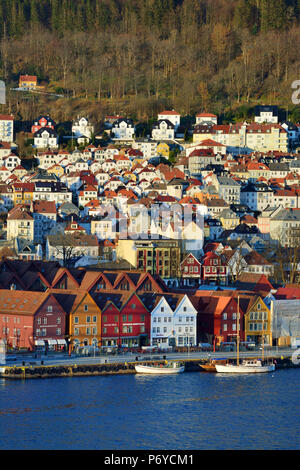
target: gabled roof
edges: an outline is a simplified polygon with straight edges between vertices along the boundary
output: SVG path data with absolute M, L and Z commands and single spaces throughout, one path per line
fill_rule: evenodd
M 62 278 L 65 275 L 72 280 L 75 286 L 79 288 L 79 284 L 75 278 L 73 276 L 70 271 L 66 268 L 62 267 L 63 268 L 58 269 L 55 276 L 53 280 L 52 279 L 51 287 L 55 288 L 55 287 Z
M 269 292 L 274 288 L 268 279 L 264 274 L 248 273 L 242 273 L 234 284 L 237 289 L 244 289 L 251 290 L 257 292 L 261 291 L 265 292 Z
M 49 293 L 45 292 L 38 292 L 15 290 L 10 290 L 0 289 L 0 297 L 1 313 L 15 314 L 18 315 L 28 315 L 33 316 L 49 296 Z

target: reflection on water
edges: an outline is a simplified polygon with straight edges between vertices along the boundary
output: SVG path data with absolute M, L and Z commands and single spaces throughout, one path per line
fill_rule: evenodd
M 299 449 L 299 407 L 298 394 L 300 378 L 299 370 L 292 369 L 271 374 L 236 376 L 203 373 L 186 373 L 173 376 L 154 376 L 138 375 L 80 378 L 68 378 L 19 381 L 0 380 L 0 438 L 3 449 L 145 449 L 284 449 Z

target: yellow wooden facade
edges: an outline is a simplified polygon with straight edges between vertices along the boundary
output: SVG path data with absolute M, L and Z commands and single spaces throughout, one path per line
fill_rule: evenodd
M 75 301 L 69 317 L 69 333 L 71 346 L 73 350 L 77 346 L 81 347 L 84 346 L 93 346 L 95 343 L 96 347 L 101 346 L 101 311 L 96 303 L 88 293 L 79 293 Z
M 257 296 L 256 300 L 250 305 L 248 310 L 245 315 L 245 338 L 256 343 L 268 345 L 272 345 L 272 324 L 271 311 L 265 304 L 260 296 Z

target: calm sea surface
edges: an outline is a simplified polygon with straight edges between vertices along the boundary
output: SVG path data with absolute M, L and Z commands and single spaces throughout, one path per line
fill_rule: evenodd
M 290 369 L 272 373 L 243 376 L 233 376 L 205 373 L 186 373 L 175 376 L 140 376 L 134 375 L 81 378 L 59 378 L 18 381 L 0 379 L 0 440 L 2 449 L 34 450 L 165 450 L 244 449 L 300 449 L 299 395 L 300 387 L 300 370 Z

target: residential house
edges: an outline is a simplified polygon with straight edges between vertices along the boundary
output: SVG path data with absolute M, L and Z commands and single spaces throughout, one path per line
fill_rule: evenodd
M 207 284 L 214 283 L 225 285 L 227 284 L 228 274 L 228 269 L 227 265 L 223 261 L 222 257 L 214 252 L 206 252 L 204 256 L 203 256 L 201 260 L 202 268 L 202 277 L 203 283 Z
M 0 141 L 4 142 L 8 142 L 12 143 L 14 139 L 14 117 L 11 115 L 0 114 Z
M 66 234 L 48 235 L 46 242 L 46 260 L 57 260 L 63 265 L 69 265 L 74 259 L 86 256 L 96 258 L 98 257 L 98 241 L 95 235 L 84 234 L 80 231 L 72 234 Z
M 133 122 L 131 119 L 120 118 L 114 122 L 111 129 L 111 133 L 113 140 L 124 141 L 132 141 L 134 137 L 135 129 Z
M 166 120 L 170 121 L 173 125 L 176 132 L 177 129 L 180 125 L 180 114 L 173 110 L 166 110 L 159 113 L 158 114 L 158 121 L 162 120 Z
M 57 214 L 56 205 L 54 201 L 47 201 L 37 200 L 31 202 L 31 209 L 32 215 L 34 219 L 34 238 L 36 242 L 43 242 L 51 230 L 56 224 L 57 220 Z
M 183 260 L 180 264 L 181 274 L 181 280 L 182 278 L 184 284 L 193 285 L 201 285 L 202 267 L 200 261 L 191 253 L 189 253 Z
M 196 114 L 196 125 L 200 124 L 204 125 L 208 125 L 217 124 L 217 115 L 211 113 L 207 113 L 204 112 Z
M 167 119 L 163 119 L 165 120 L 159 120 L 155 123 L 153 124 L 152 129 L 152 139 L 156 141 L 173 140 L 174 140 L 175 136 L 175 127 L 173 123 Z
M 34 134 L 33 139 L 34 137 L 34 146 L 38 148 L 58 148 L 58 136 L 55 131 L 48 127 L 42 127 L 41 129 L 37 130 Z
M 216 181 L 215 182 L 219 195 L 219 197 L 229 204 L 236 203 L 240 203 L 240 192 L 241 188 L 240 186 L 236 181 L 229 177 L 223 176 L 218 176 L 220 177 L 216 177 Z
M 54 130 L 55 124 L 55 123 L 50 117 L 50 116 L 41 115 L 36 119 L 35 119 L 31 128 L 31 133 L 33 134 L 42 128 L 49 128 L 53 130 Z
M 34 240 L 34 219 L 32 215 L 27 206 L 20 204 L 22 205 L 17 205 L 8 213 L 7 220 L 7 240 L 11 240 L 18 237 L 26 240 L 29 242 Z
M 20 75 L 19 80 L 19 87 L 22 88 L 35 89 L 37 86 L 37 76 L 29 75 L 25 74 L 27 75 Z
M 246 204 L 249 208 L 255 211 L 262 211 L 273 202 L 273 192 L 271 188 L 267 184 L 259 182 L 249 183 L 245 186 L 241 187 L 240 196 L 240 200 L 242 204 Z
M 278 106 L 273 106 L 259 105 L 255 107 L 255 122 L 260 123 L 278 123 Z
M 72 125 L 72 132 L 77 140 L 78 143 L 82 143 L 86 141 L 86 140 L 90 140 L 94 131 L 94 127 L 93 125 L 89 123 L 88 118 L 84 117 L 79 117 L 74 121 Z

